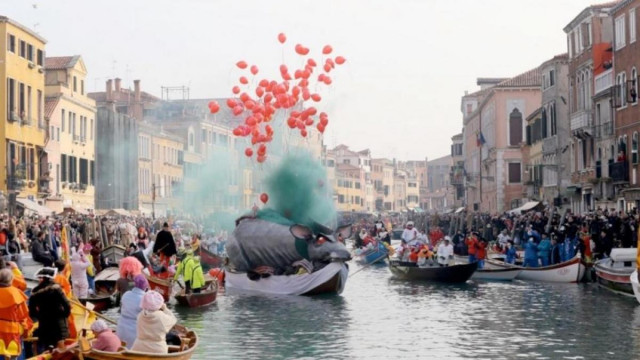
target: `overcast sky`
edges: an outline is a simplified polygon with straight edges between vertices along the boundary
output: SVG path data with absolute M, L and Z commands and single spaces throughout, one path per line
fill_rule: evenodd
M 240 71 L 233 66 L 239 59 L 258 65 L 262 75 L 275 77 L 283 60 L 290 67 L 299 66 L 300 59 L 292 50 L 296 43 L 305 44 L 319 59 L 322 46 L 332 44 L 335 55 L 344 55 L 348 62 L 333 74 L 333 83 L 324 96 L 319 108 L 329 113 L 330 122 L 324 139 L 329 146 L 345 143 L 355 150 L 370 148 L 374 156 L 404 159 L 436 158 L 449 153 L 451 136 L 461 131 L 460 99 L 465 90 L 474 91 L 477 77 L 511 77 L 537 66 L 554 55 L 566 52 L 566 38 L 562 29 L 584 8 L 598 0 L 288 0 L 225 1 L 213 0 L 120 0 L 98 1 L 76 0 L 0 0 L 0 12 L 35 30 L 48 41 L 47 56 L 82 55 L 88 68 L 88 89 L 103 91 L 106 79 L 118 76 L 132 87 L 132 79 L 141 79 L 143 90 L 159 96 L 161 86 L 189 86 L 192 98 L 229 97 Z M 288 40 L 284 49 L 276 40 L 279 32 L 287 33 Z

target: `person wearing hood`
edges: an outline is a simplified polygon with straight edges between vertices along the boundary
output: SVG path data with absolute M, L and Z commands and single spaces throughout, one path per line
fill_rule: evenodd
M 12 271 L 8 268 L 3 268 L 0 272 L 0 320 L 0 352 L 0 356 L 4 359 L 13 359 L 20 355 L 22 351 L 22 341 L 21 336 L 29 331 L 33 324 L 29 316 L 29 310 L 27 304 L 27 297 L 23 292 L 11 285 L 14 277 Z
M 34 333 L 38 338 L 38 347 L 41 352 L 51 347 L 56 347 L 59 349 L 64 349 L 64 340 L 70 336 L 69 331 L 68 318 L 71 313 L 71 307 L 68 300 L 64 294 L 62 288 L 53 280 L 57 272 L 55 268 L 46 267 L 41 269 L 34 275 L 41 281 L 33 290 L 29 299 L 29 313 L 32 319 L 38 322 L 38 327 Z
M 437 252 L 437 256 L 438 262 L 440 266 L 448 266 L 450 261 L 452 260 L 454 255 L 453 246 L 451 245 L 451 241 L 449 236 L 445 236 L 443 240 L 438 247 Z
M 200 293 L 205 284 L 204 274 L 199 260 L 194 257 L 193 251 L 189 249 L 179 251 L 180 261 L 175 273 L 174 278 L 177 281 L 182 276 L 185 283 L 185 292 L 190 295 L 191 292 Z
M 136 324 L 138 316 L 142 310 L 141 303 L 146 291 L 150 288 L 147 280 L 144 275 L 138 274 L 133 278 L 134 286 L 132 290 L 125 292 L 121 299 L 120 316 L 118 320 L 116 335 L 126 344 L 127 349 L 132 348 L 137 335 Z
M 160 354 L 168 354 L 168 346 L 166 340 L 166 336 L 171 329 L 176 324 L 177 320 L 173 313 L 166 307 L 162 295 L 155 291 L 151 290 L 144 294 L 140 305 L 142 309 L 137 318 L 137 336 L 131 349 L 133 351 Z
M 414 224 L 412 221 L 408 221 L 410 222 L 407 222 L 406 227 L 403 231 L 401 238 L 404 243 L 408 244 L 412 241 L 417 239 L 418 233 L 416 229 L 414 228 Z
M 111 330 L 104 320 L 98 319 L 91 324 L 91 329 L 95 336 L 95 340 L 92 341 L 91 347 L 96 350 L 108 352 L 117 352 L 121 345 L 121 341 L 117 335 Z
M 549 266 L 550 262 L 550 255 L 552 246 L 548 234 L 544 233 L 543 232 L 542 239 L 538 245 L 538 258 L 540 261 L 541 266 L 546 267 L 544 266 Z
M 85 258 L 84 253 L 80 251 L 73 254 L 71 258 L 71 280 L 73 292 L 74 296 L 79 299 L 88 297 L 89 284 L 87 274 L 87 270 L 92 264 Z
M 524 256 L 524 267 L 538 267 L 538 248 L 534 240 L 534 237 L 529 237 L 528 241 L 524 247 L 525 251 Z

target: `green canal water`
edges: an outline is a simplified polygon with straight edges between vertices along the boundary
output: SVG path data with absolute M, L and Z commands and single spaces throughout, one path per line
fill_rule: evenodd
M 387 267 L 368 267 L 350 278 L 342 295 L 315 297 L 274 297 L 221 294 L 215 304 L 204 309 L 188 309 L 174 308 L 183 324 L 192 328 L 199 334 L 200 344 L 194 359 L 413 359 L 418 358 L 443 359 L 640 359 L 640 308 L 635 299 L 614 294 L 593 284 L 549 284 L 517 281 L 511 282 L 491 282 L 471 281 L 462 285 L 415 283 L 393 280 Z M 351 264 L 352 273 L 359 268 Z

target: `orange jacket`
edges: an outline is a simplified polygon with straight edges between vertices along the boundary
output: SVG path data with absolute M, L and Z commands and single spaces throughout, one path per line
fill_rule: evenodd
M 13 268 L 12 271 L 14 277 L 12 281 L 12 286 L 24 292 L 27 288 L 27 284 L 22 273 L 21 272 L 18 268 Z
M 54 279 L 54 282 L 60 285 L 64 293 L 67 298 L 71 298 L 72 290 L 71 285 L 67 277 L 62 274 L 57 274 Z
M 29 312 L 27 304 L 27 297 L 23 292 L 12 286 L 7 287 L 0 287 L 0 355 L 5 356 L 17 356 L 21 354 L 21 336 L 30 330 L 33 324 L 29 316 Z

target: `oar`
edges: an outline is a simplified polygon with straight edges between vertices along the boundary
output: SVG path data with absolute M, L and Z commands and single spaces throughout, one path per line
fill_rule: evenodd
M 99 313 L 94 311 L 83 305 L 79 302 L 75 300 L 71 299 L 70 298 L 70 302 L 82 308 L 86 311 L 90 313 L 92 313 L 98 317 L 114 325 L 117 325 L 117 322 Z
M 367 264 L 350 275 L 349 274 L 349 278 L 350 278 L 361 271 L 362 270 L 374 264 L 375 263 L 388 257 L 388 255 L 386 256 L 382 256 L 368 264 Z

